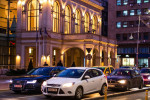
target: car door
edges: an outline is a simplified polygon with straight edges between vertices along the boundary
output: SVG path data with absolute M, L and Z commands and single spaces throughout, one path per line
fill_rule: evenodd
M 90 69 L 87 71 L 86 72 L 83 76 L 82 81 L 82 85 L 84 89 L 84 93 L 89 93 L 94 90 L 95 86 L 94 88 L 94 79 L 92 74 L 92 70 Z M 87 75 L 91 77 L 88 79 L 84 79 L 84 77 Z
M 142 78 L 139 71 L 137 70 L 135 70 L 136 75 L 137 79 L 137 87 L 140 86 Z
M 137 78 L 136 74 L 134 70 L 132 70 L 131 75 L 131 83 L 132 85 L 131 86 L 132 88 L 137 87 Z
M 103 79 L 102 72 L 98 71 L 100 70 L 93 69 L 92 71 L 93 73 L 94 87 L 95 92 L 96 91 L 100 90 L 103 83 Z

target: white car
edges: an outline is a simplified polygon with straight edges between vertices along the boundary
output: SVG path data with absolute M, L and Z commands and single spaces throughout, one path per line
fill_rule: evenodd
M 70 67 L 72 68 L 67 68 L 67 69 L 61 72 L 54 77 L 43 82 L 42 87 L 41 85 L 41 90 L 43 94 L 47 97 L 56 96 L 73 96 L 77 99 L 81 99 L 82 98 L 84 94 L 94 93 L 95 92 L 99 92 L 100 95 L 102 95 L 104 94 L 104 90 L 105 86 L 107 89 L 107 79 L 106 77 L 101 70 L 95 68 L 79 67 Z

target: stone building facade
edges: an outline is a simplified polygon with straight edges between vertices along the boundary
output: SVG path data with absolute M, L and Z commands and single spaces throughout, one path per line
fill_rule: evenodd
M 103 8 L 98 0 L 26 0 L 24 1 L 18 1 L 17 10 L 17 19 L 18 17 L 17 26 L 16 51 L 17 56 L 16 57 L 16 66 L 23 68 L 27 68 L 30 60 L 32 60 L 34 67 L 43 66 L 44 63 L 46 63 L 50 66 L 56 66 L 60 60 L 65 67 L 70 67 L 74 61 L 76 66 L 86 66 L 88 67 L 104 65 L 111 65 L 116 67 L 117 45 L 115 40 L 106 38 L 101 35 L 101 12 Z

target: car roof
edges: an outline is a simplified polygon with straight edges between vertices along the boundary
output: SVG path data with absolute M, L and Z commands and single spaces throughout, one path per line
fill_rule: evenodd
M 140 70 L 145 69 L 150 69 L 150 68 L 143 68 Z
M 90 69 L 95 69 L 97 68 L 89 67 L 70 67 L 66 69 L 85 69 L 83 70 Z
M 119 68 L 117 69 L 115 70 L 132 70 L 134 69 L 126 68 Z
M 102 68 L 107 67 L 114 67 L 112 66 L 94 66 L 95 68 L 104 67 Z

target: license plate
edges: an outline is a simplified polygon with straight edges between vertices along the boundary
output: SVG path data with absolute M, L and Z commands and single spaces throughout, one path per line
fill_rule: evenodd
M 14 87 L 18 88 L 22 88 L 22 85 L 14 85 Z
M 51 92 L 57 92 L 57 88 L 48 88 L 48 91 Z
M 115 87 L 115 85 L 108 85 L 108 87 Z

